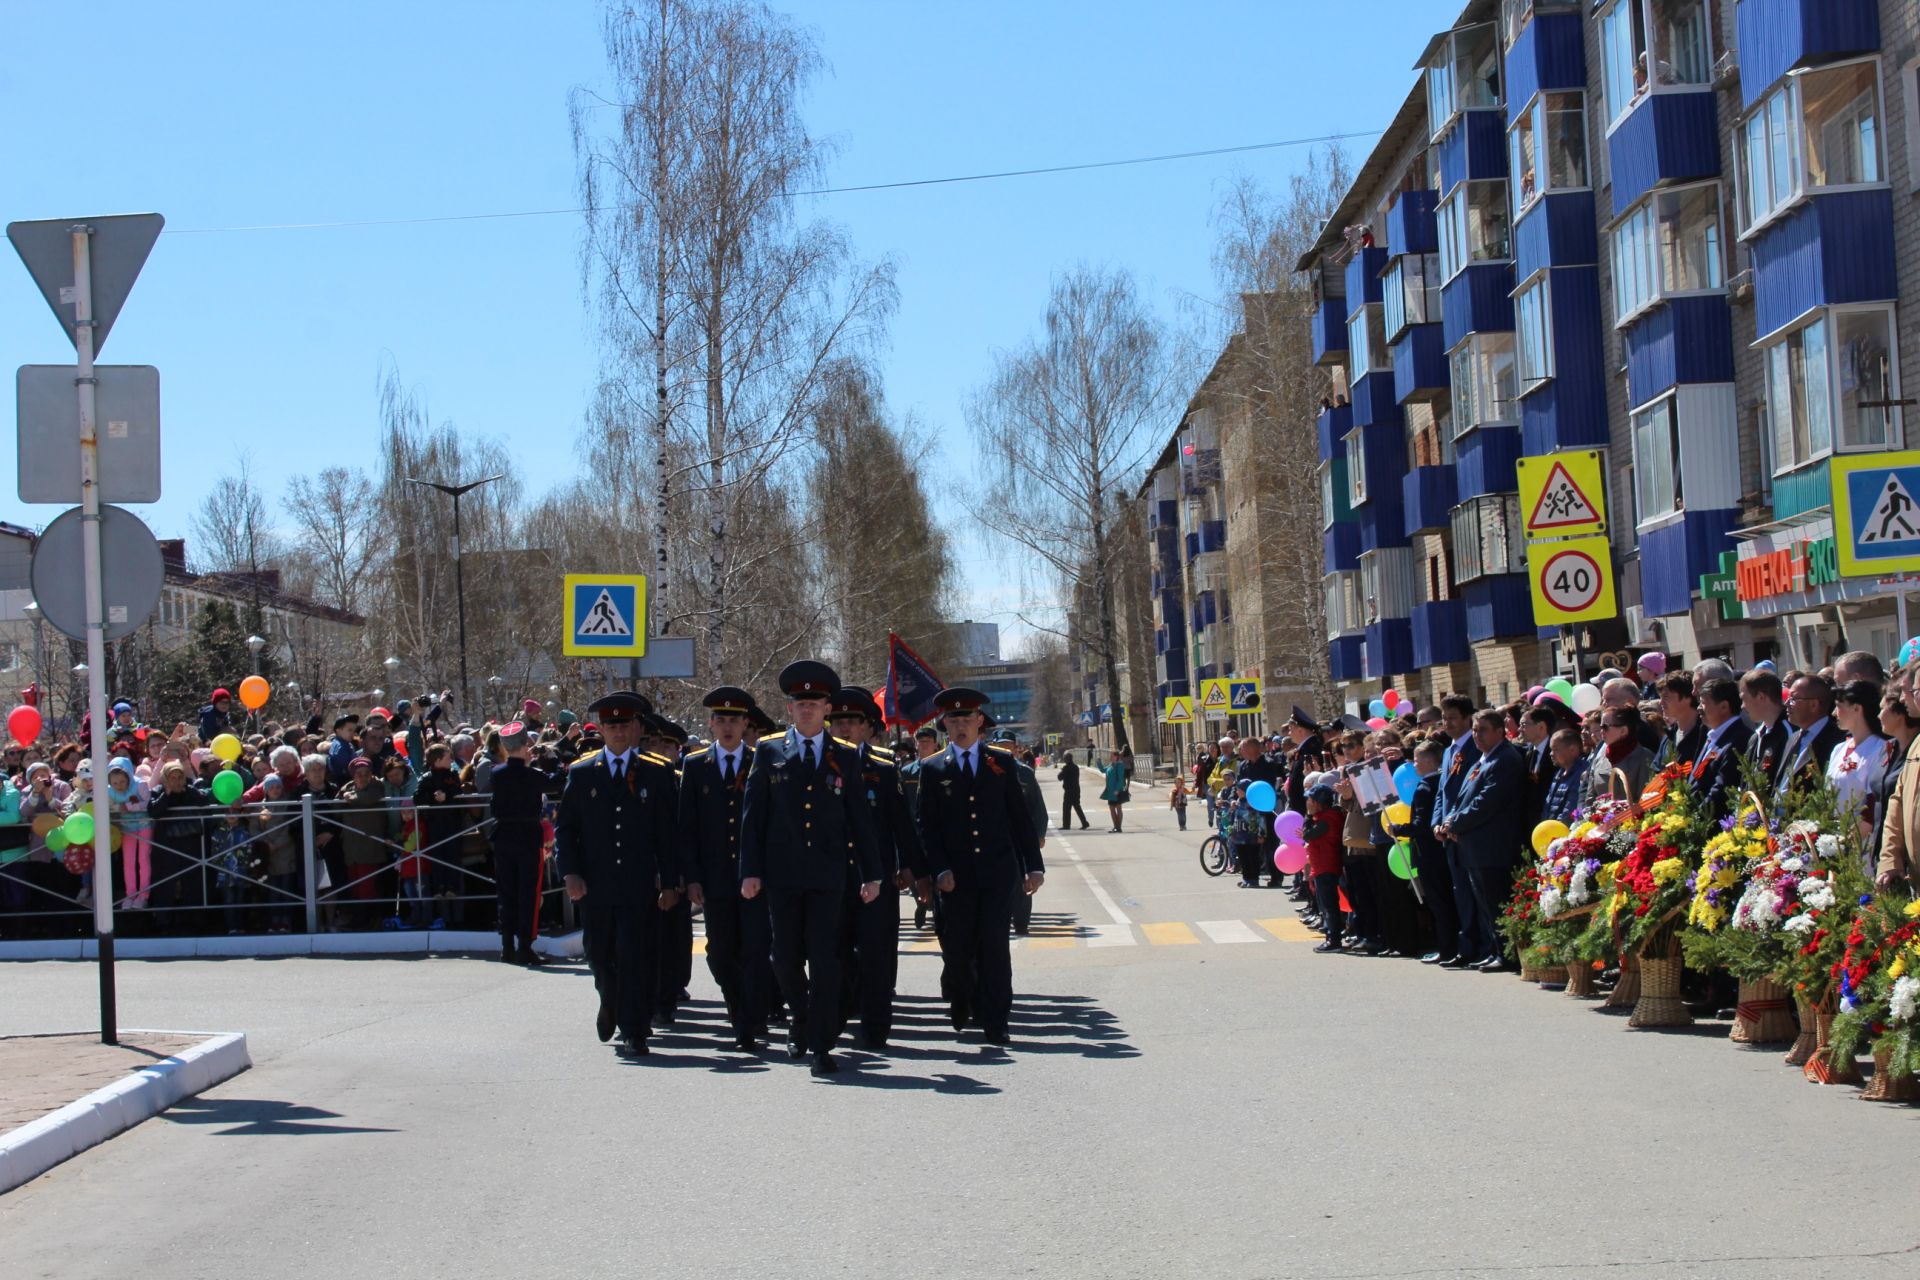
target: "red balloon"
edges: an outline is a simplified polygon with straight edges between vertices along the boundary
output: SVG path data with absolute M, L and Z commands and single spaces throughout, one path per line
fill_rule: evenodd
M 1389 688 L 1382 695 L 1383 704 L 1390 709 L 1396 708 L 1401 700 L 1401 696 L 1396 690 Z
M 42 716 L 36 708 L 28 705 L 21 705 L 13 709 L 7 719 L 8 732 L 20 746 L 28 746 L 38 739 L 43 727 Z

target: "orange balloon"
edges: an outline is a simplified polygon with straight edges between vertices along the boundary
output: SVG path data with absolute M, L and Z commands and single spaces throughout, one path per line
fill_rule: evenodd
M 266 705 L 271 693 L 269 682 L 262 677 L 256 675 L 245 678 L 239 685 L 239 695 L 243 706 L 250 710 L 258 710 Z

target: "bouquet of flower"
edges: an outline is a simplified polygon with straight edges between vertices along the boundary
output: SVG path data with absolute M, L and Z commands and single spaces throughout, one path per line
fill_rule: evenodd
M 1529 864 L 1516 872 L 1514 888 L 1497 924 L 1509 953 L 1522 961 L 1529 960 L 1528 950 L 1532 943 L 1534 931 L 1541 919 L 1540 906 L 1543 891 L 1539 874 L 1539 864 Z
M 1608 890 L 1603 907 L 1596 911 L 1580 942 L 1582 954 L 1637 951 L 1685 908 L 1691 897 L 1693 881 L 1707 833 L 1689 788 L 1683 779 L 1671 779 L 1658 797 L 1656 805 L 1639 820 L 1631 849 L 1615 863 L 1602 867 L 1597 875 L 1603 889 Z
M 1832 1028 L 1832 1053 L 1835 1058 L 1851 1058 L 1865 1041 L 1878 1059 L 1883 1055 L 1887 1071 L 1898 1078 L 1920 1074 L 1920 1041 L 1915 1040 L 1916 1020 L 1920 1013 L 1920 903 L 1897 893 L 1866 897 L 1847 932 L 1845 948 L 1832 970 L 1840 1009 Z

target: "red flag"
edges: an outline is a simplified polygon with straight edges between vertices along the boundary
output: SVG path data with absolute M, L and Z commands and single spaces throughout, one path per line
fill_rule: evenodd
M 1345 913 L 1351 913 L 1353 909 L 1343 889 L 1337 889 L 1339 908 Z
M 937 713 L 933 698 L 945 685 L 930 666 L 894 633 L 889 632 L 889 657 L 887 681 L 882 693 L 882 715 L 884 723 L 891 727 L 905 727 L 912 730 L 934 718 Z

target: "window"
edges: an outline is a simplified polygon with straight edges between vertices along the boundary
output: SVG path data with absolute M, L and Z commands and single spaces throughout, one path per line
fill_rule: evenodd
M 1328 635 L 1333 637 L 1362 628 L 1361 587 L 1359 571 L 1348 571 L 1330 575 L 1325 582 L 1327 609 Z
M 1451 539 L 1455 582 L 1462 583 L 1486 576 L 1525 572 L 1525 541 L 1517 494 L 1475 497 L 1451 512 Z
M 1633 477 L 1638 522 L 1643 523 L 1684 509 L 1681 486 L 1680 445 L 1674 397 L 1669 395 L 1631 416 L 1634 458 Z
M 1550 275 L 1542 271 L 1515 295 L 1515 313 L 1518 387 L 1521 394 L 1538 386 L 1554 376 L 1552 341 Z
M 1387 348 L 1385 319 L 1382 305 L 1375 303 L 1362 306 L 1349 317 L 1349 357 L 1352 374 L 1356 379 L 1372 371 L 1390 371 L 1392 367 L 1391 353 Z
M 1619 0 L 1600 18 L 1603 77 L 1609 123 L 1616 123 L 1648 89 L 1700 87 L 1711 83 L 1713 66 L 1712 35 L 1713 16 L 1707 0 Z
M 1878 184 L 1885 180 L 1877 62 L 1868 60 L 1797 72 L 1767 96 L 1739 126 L 1739 161 L 1745 197 L 1742 212 L 1748 229 L 1758 227 L 1810 191 Z
M 1439 262 L 1442 281 L 1450 280 L 1470 262 L 1507 260 L 1511 258 L 1509 213 L 1506 204 L 1505 181 L 1464 182 L 1436 208 L 1440 245 Z
M 1455 439 L 1476 427 L 1518 421 L 1514 335 L 1502 333 L 1481 333 L 1474 335 L 1451 355 L 1452 422 Z
M 1781 471 L 1792 470 L 1830 452 L 1832 444 L 1831 404 L 1826 320 L 1821 318 L 1765 347 L 1765 380 L 1775 467 Z
M 1350 506 L 1357 506 L 1367 501 L 1367 476 L 1363 432 L 1356 429 L 1345 438 L 1348 478 L 1348 498 Z
M 1458 111 L 1495 106 L 1501 103 L 1500 61 L 1492 22 L 1455 30 L 1437 40 L 1434 54 L 1427 64 L 1426 87 L 1433 138 L 1442 135 Z
M 1589 184 L 1585 121 L 1585 95 L 1579 92 L 1557 92 L 1538 95 L 1509 131 L 1510 173 L 1515 186 L 1515 217 L 1548 190 L 1585 189 Z
M 1445 420 L 1436 413 L 1436 406 L 1429 402 L 1410 402 L 1404 406 L 1405 428 L 1409 467 L 1450 466 L 1456 462 L 1452 440 Z
M 1440 308 L 1438 255 L 1434 254 L 1409 254 L 1392 258 L 1384 284 L 1384 325 L 1386 338 L 1391 341 L 1408 325 L 1439 322 L 1442 317 Z
M 1578 0 L 1503 0 L 1500 17 L 1499 34 L 1502 49 L 1508 49 L 1517 40 L 1528 22 L 1538 15 L 1549 12 L 1578 10 Z
M 1382 610 L 1379 557 L 1373 554 L 1360 556 L 1361 589 L 1365 624 L 1377 623 L 1382 615 Z
M 1612 232 L 1616 326 L 1622 324 L 1659 299 L 1682 294 L 1709 292 L 1724 288 L 1724 263 L 1718 184 L 1710 183 L 1661 191 L 1630 213 Z
M 1331 463 L 1323 463 L 1320 468 L 1322 511 L 1322 526 L 1323 530 L 1331 527 L 1335 521 L 1337 506 L 1335 488 L 1334 469 Z
M 1893 315 L 1888 309 L 1838 311 L 1834 313 L 1833 351 L 1835 362 L 1833 385 L 1837 394 L 1838 446 L 1844 450 L 1880 450 L 1900 447 L 1898 426 L 1893 417 L 1897 372 L 1891 354 L 1893 347 Z

